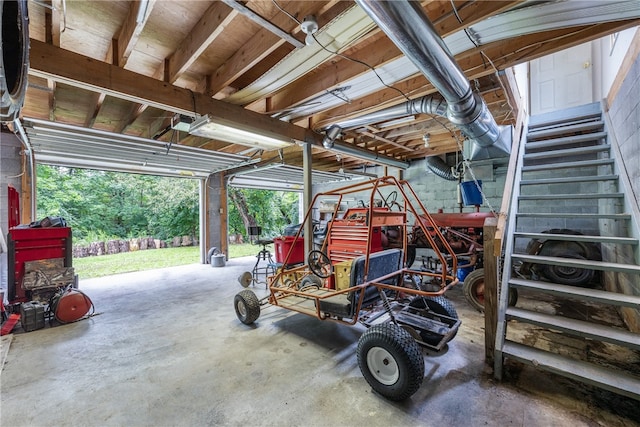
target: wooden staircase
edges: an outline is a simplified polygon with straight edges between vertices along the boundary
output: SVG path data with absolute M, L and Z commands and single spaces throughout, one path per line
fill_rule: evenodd
M 628 289 L 640 289 L 640 268 L 638 264 L 637 211 L 636 201 L 626 200 L 624 178 L 618 171 L 600 105 L 598 103 L 531 118 L 525 130 L 526 139 L 520 150 L 505 238 L 505 256 L 500 293 L 495 352 L 495 377 L 501 379 L 505 360 L 511 359 L 581 381 L 636 399 L 640 399 L 640 333 L 630 332 L 619 319 L 617 326 L 604 321 L 601 313 L 621 319 L 619 312 L 640 310 L 640 298 Z M 592 353 L 599 346 L 610 346 L 632 355 L 628 364 L 598 360 Z M 522 297 L 516 307 L 507 307 L 507 296 L 511 287 L 517 288 Z M 534 336 L 553 337 L 547 341 Z

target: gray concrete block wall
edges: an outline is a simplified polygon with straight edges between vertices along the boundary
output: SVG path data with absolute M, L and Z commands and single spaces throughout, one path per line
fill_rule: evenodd
M 418 195 L 429 212 L 437 212 L 440 208 L 445 212 L 459 212 L 458 195 L 458 182 L 445 180 L 435 174 L 427 168 L 425 160 L 412 162 L 411 167 L 405 171 L 404 176 Z M 483 164 L 476 169 L 472 166 L 476 178 L 482 181 L 482 190 L 487 200 L 479 209 L 484 212 L 489 211 L 491 206 L 494 210 L 499 211 L 501 205 L 506 176 L 506 165 L 489 165 L 492 169 L 491 173 L 487 171 L 487 165 Z M 474 206 L 463 207 L 463 212 L 471 212 L 475 210 Z M 470 174 L 466 175 L 465 180 L 471 180 Z
M 626 192 L 625 197 L 630 204 L 637 207 L 640 199 L 640 96 L 640 58 L 637 58 L 625 78 L 617 95 L 609 107 L 608 113 L 612 125 L 609 131 L 615 134 L 621 153 L 621 159 L 616 159 L 623 164 L 631 184 L 631 192 Z M 636 275 L 616 273 L 609 273 L 604 276 L 606 288 L 612 291 L 636 295 L 640 295 L 640 276 Z M 603 260 L 637 265 L 640 261 L 638 253 L 629 247 L 614 247 L 610 245 L 603 245 Z M 625 308 L 620 310 L 622 317 L 630 330 L 640 332 L 640 313 L 637 309 Z M 633 232 L 625 225 L 610 221 L 602 226 L 603 234 L 608 233 Z
M 640 97 L 637 96 L 640 92 L 640 58 L 638 58 L 633 65 L 623 83 L 609 110 L 609 115 L 613 126 L 612 130 L 615 134 L 619 144 L 623 161 L 630 178 L 637 205 L 640 194 Z

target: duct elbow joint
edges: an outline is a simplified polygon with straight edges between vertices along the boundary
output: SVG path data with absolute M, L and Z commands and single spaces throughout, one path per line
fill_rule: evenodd
M 332 125 L 326 132 L 325 137 L 324 137 L 322 142 L 323 146 L 325 149 L 329 149 L 333 148 L 335 140 L 339 135 L 340 134 L 342 129 L 341 127 L 336 125 Z

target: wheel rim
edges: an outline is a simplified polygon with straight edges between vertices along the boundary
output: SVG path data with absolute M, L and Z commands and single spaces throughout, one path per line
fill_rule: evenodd
M 476 298 L 476 299 L 480 304 L 484 305 L 484 280 L 477 282 L 474 288 L 474 294 Z
M 238 301 L 236 305 L 238 313 L 239 313 L 242 318 L 246 318 L 247 314 L 247 310 L 245 305 L 243 301 Z
M 373 377 L 382 384 L 387 385 L 393 385 L 399 380 L 399 371 L 398 364 L 390 353 L 382 347 L 372 347 L 367 354 L 367 365 Z

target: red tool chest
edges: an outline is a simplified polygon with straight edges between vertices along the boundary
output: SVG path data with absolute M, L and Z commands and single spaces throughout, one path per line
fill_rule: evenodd
M 30 291 L 23 289 L 22 282 L 25 272 L 25 263 L 31 261 L 45 260 L 59 258 L 63 259 L 64 267 L 72 267 L 72 235 L 70 227 L 18 228 L 9 229 L 7 242 L 8 248 L 8 299 L 10 304 L 31 301 L 32 296 Z

